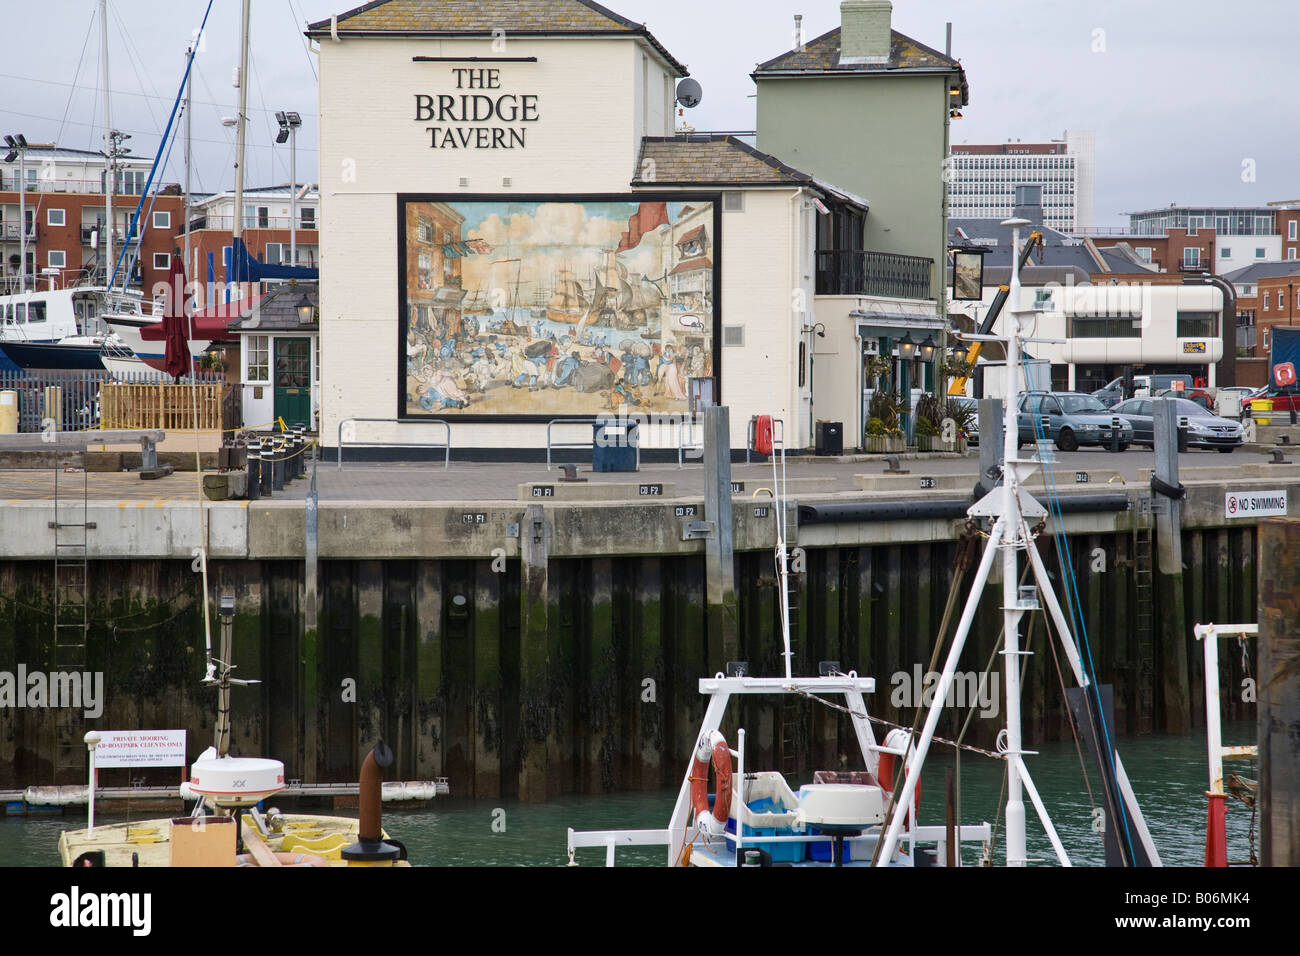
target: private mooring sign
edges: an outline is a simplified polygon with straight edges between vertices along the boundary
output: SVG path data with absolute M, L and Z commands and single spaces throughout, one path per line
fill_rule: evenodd
M 1274 491 L 1256 491 L 1240 493 L 1228 493 L 1225 497 L 1225 514 L 1226 518 L 1247 517 L 1282 516 L 1287 515 L 1287 493 L 1284 489 Z

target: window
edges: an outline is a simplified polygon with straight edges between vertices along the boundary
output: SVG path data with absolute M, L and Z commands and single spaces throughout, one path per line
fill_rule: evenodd
M 66 211 L 63 209 L 58 209 L 50 208 L 47 213 L 47 225 L 53 227 L 62 227 L 66 225 Z
M 743 192 L 733 190 L 724 192 L 723 197 L 723 210 L 726 212 L 744 212 L 745 206 L 745 196 Z
M 304 207 L 300 209 L 300 228 L 305 229 L 317 229 L 316 216 L 316 209 L 313 207 Z
M 1223 259 L 1228 259 L 1231 255 L 1230 248 L 1226 247 L 1220 247 L 1220 257 Z
M 1298 224 L 1297 220 L 1293 219 L 1288 222 L 1288 241 L 1297 241 L 1297 232 Z
M 1067 322 L 1067 338 L 1141 338 L 1141 318 L 1139 314 L 1119 317 L 1081 316 L 1069 316 Z
M 253 382 L 269 382 L 269 336 L 263 335 L 253 335 L 245 337 L 247 361 L 247 370 L 246 381 Z
M 1287 249 L 1287 260 L 1295 260 L 1297 251 L 1294 247 Z
M 46 320 L 46 302 L 29 302 L 27 320 L 30 323 L 44 323 Z
M 1184 248 L 1183 253 L 1183 265 L 1188 268 L 1195 268 L 1199 267 L 1200 261 L 1200 248 Z
M 1262 294 L 1262 307 L 1265 311 L 1269 309 L 1269 293 L 1266 292 Z
M 62 250 L 51 250 L 48 254 L 48 266 L 51 268 L 65 268 L 66 264 L 66 253 Z
M 1137 247 L 1136 251 L 1139 258 L 1146 262 L 1150 263 L 1152 259 L 1153 247 Z
M 166 270 L 170 268 L 170 255 L 167 253 L 153 253 L 153 268 L 159 270 Z
M 433 226 L 430 221 L 421 219 L 417 221 L 417 237 L 419 242 L 430 244 L 434 243 L 434 237 Z
M 155 211 L 153 214 L 153 229 L 169 230 L 171 226 L 170 211 Z
M 1264 248 L 1256 248 L 1255 253 L 1255 258 L 1261 260 L 1265 258 L 1265 254 L 1266 252 Z
M 1262 347 L 1266 352 L 1269 348 L 1269 328 L 1266 327 L 1263 331 L 1262 336 Z
M 430 291 L 433 287 L 433 257 L 431 252 L 421 251 L 418 257 L 417 288 L 423 291 Z
M 1182 338 L 1211 338 L 1215 337 L 1216 317 L 1216 312 L 1206 312 L 1178 311 L 1177 316 L 1177 337 Z
M 282 263 L 283 259 L 283 243 L 267 243 L 265 249 L 264 257 L 263 261 L 269 265 L 278 265 Z

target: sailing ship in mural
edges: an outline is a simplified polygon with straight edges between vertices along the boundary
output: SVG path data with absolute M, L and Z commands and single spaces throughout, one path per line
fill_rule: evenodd
M 689 378 L 716 376 L 714 349 L 715 217 L 712 201 L 425 201 L 403 200 L 405 264 L 402 353 L 405 380 L 400 411 L 403 417 L 469 415 L 514 416 L 588 416 L 607 411 L 686 413 Z

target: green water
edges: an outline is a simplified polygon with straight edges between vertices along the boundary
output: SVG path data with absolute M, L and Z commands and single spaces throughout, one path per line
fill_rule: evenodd
M 604 796 L 570 795 L 542 805 L 505 801 L 472 801 L 453 798 L 438 799 L 432 809 L 407 812 L 385 805 L 385 829 L 406 844 L 414 864 L 442 866 L 552 866 L 566 863 L 566 829 L 663 828 L 668 822 L 676 791 L 604 794 Z M 1154 736 L 1121 738 L 1118 747 L 1164 865 L 1200 866 L 1203 862 L 1208 774 L 1203 733 L 1184 737 Z M 1092 830 L 1093 815 L 1072 742 L 1045 744 L 1038 755 L 1027 757 L 1029 768 L 1073 864 L 1099 866 L 1105 861 L 1100 839 Z M 84 815 L 80 812 L 64 817 L 0 818 L 0 866 L 58 866 L 56 843 L 62 829 L 84 827 Z M 962 822 L 994 822 L 1003 775 L 1001 763 L 969 753 L 962 760 Z M 944 768 L 953 765 L 950 749 L 933 751 L 923 778 L 921 823 L 942 824 Z M 1228 800 L 1228 844 L 1230 861 L 1247 859 L 1250 812 L 1237 801 Z M 1029 856 L 1054 864 L 1052 848 L 1026 795 Z M 619 849 L 619 865 L 661 865 L 667 856 L 664 848 Z M 1224 741 L 1236 744 L 1254 741 L 1253 722 L 1225 723 Z M 577 861 L 585 865 L 602 865 L 604 849 L 580 850 Z M 999 832 L 996 863 L 1004 863 L 1004 846 Z M 1091 782 L 1096 800 L 1101 800 L 1095 769 Z M 964 860 L 974 864 L 978 852 L 971 847 Z M 1255 777 L 1253 766 L 1245 775 Z

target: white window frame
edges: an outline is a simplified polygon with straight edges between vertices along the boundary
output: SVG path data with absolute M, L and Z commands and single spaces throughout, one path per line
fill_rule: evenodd
M 47 210 L 47 226 L 52 227 L 62 227 L 66 226 L 66 210 L 62 208 L 51 208 Z M 54 221 L 57 213 L 58 221 Z
M 1220 247 L 1220 258 L 1226 259 L 1231 257 L 1231 251 L 1229 247 Z
M 264 263 L 269 265 L 273 264 L 278 265 L 284 264 L 287 248 L 287 244 L 280 242 L 267 242 L 265 248 L 263 258 Z M 276 247 L 278 251 L 276 260 L 272 262 L 269 253 L 272 246 Z
M 1297 241 L 1298 220 L 1293 219 L 1288 222 L 1288 241 Z
M 270 358 L 271 340 L 270 335 L 250 335 L 245 337 L 245 381 L 251 384 L 270 384 L 271 364 Z
M 170 230 L 171 226 L 171 220 L 170 211 L 166 210 L 153 211 L 152 218 L 152 228 L 162 230 Z
M 153 255 L 153 269 L 165 270 L 170 268 L 170 254 L 165 252 L 155 252 Z M 162 261 L 160 262 L 160 257 Z
M 49 250 L 47 258 L 47 264 L 49 268 L 57 268 L 62 269 L 66 268 L 66 252 L 63 250 Z M 58 261 L 54 258 L 58 256 Z

